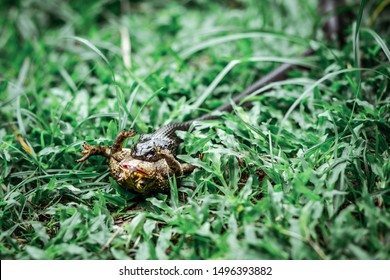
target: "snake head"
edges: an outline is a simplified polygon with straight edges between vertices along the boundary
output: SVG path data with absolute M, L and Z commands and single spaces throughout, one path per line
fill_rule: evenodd
M 142 160 L 150 162 L 156 162 L 162 158 L 159 151 L 165 151 L 169 153 L 173 153 L 175 151 L 171 150 L 175 147 L 172 139 L 154 138 L 152 139 L 147 137 L 143 138 L 141 137 L 137 143 L 133 147 L 131 152 L 131 156 L 136 159 Z

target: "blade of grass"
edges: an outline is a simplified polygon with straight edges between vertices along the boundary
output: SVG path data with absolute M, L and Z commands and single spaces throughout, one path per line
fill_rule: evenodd
M 382 38 L 374 31 L 370 29 L 364 28 L 362 28 L 361 31 L 363 31 L 371 35 L 376 41 L 380 46 L 390 63 L 390 51 L 388 47 Z M 390 0 L 389 1 L 390 3 Z
M 202 95 L 190 106 L 191 110 L 195 110 L 199 108 L 201 104 L 205 101 L 226 75 L 237 65 L 241 63 L 265 62 L 273 62 L 286 63 L 301 66 L 314 67 L 314 65 L 301 58 L 293 59 L 289 58 L 269 57 L 252 57 L 246 59 L 234 60 L 230 61 L 225 67 L 216 77 L 212 82 L 206 89 Z
M 300 96 L 290 107 L 281 121 L 279 127 L 278 131 L 277 136 L 280 136 L 281 131 L 287 120 L 291 114 L 303 99 L 307 97 L 317 86 L 325 81 L 342 74 L 353 72 L 369 71 L 376 72 L 375 70 L 364 68 L 357 69 L 351 68 L 353 69 L 345 69 L 333 72 L 326 75 L 317 81 L 300 95 Z
M 286 40 L 298 44 L 303 45 L 307 45 L 307 41 L 304 39 L 300 39 L 296 37 L 292 36 L 287 36 L 282 34 L 267 32 L 250 32 L 248 33 L 241 33 L 228 35 L 221 37 L 211 39 L 192 46 L 180 52 L 179 55 L 184 59 L 188 58 L 195 53 L 205 49 L 211 47 L 224 43 L 238 40 L 256 38 L 276 38 Z

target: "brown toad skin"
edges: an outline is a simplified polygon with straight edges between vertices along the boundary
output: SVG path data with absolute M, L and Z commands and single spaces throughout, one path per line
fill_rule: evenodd
M 131 149 L 123 149 L 120 153 L 123 160 L 118 162 L 115 158 L 111 156 L 109 166 L 111 175 L 118 184 L 125 189 L 146 195 L 157 192 L 161 192 L 165 193 L 169 192 L 169 177 L 176 175 L 172 169 L 168 165 L 164 158 L 155 162 L 151 162 L 135 159 L 131 157 Z M 131 168 L 126 168 L 128 166 Z
M 165 193 L 169 192 L 170 188 L 169 178 L 175 176 L 180 176 L 191 172 L 195 168 L 189 164 L 183 164 L 177 161 L 171 153 L 163 152 L 158 148 L 155 149 L 160 159 L 156 161 L 149 161 L 136 159 L 131 156 L 132 149 L 122 148 L 124 140 L 136 134 L 132 132 L 121 131 L 116 138 L 112 147 L 102 146 L 95 146 L 84 143 L 83 157 L 75 161 L 78 162 L 83 162 L 91 156 L 103 156 L 109 158 L 109 163 L 110 173 L 114 180 L 123 188 L 146 196 L 160 192 Z

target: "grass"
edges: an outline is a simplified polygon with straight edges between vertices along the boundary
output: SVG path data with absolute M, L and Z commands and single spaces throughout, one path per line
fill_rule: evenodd
M 170 1 L 167 5 L 156 1 L 135 1 L 129 5 L 122 1 L 52 1 L 48 3 L 33 1 L 2 1 L 0 8 L 0 162 L 0 255 L 3 259 L 390 259 L 390 188 L 389 35 L 386 1 L 350 1 L 346 9 L 353 14 L 351 22 L 345 26 L 346 44 L 341 48 L 325 42 L 315 4 L 309 0 L 283 1 Z M 133 126 L 140 133 L 150 132 L 165 124 L 195 118 L 217 107 L 283 62 L 292 60 L 314 66 L 311 71 L 293 70 L 285 82 L 272 84 L 270 92 L 249 98 L 255 103 L 250 110 L 235 104 L 233 113 L 222 113 L 220 119 L 196 124 L 191 132 L 179 133 L 184 141 L 177 158 L 201 167 L 177 183 L 173 181 L 170 195 L 141 198 L 121 190 L 109 177 L 106 159 L 94 158 L 83 164 L 75 164 L 83 140 L 93 144 L 111 144 L 119 130 Z M 310 60 L 298 57 L 309 45 L 316 49 Z

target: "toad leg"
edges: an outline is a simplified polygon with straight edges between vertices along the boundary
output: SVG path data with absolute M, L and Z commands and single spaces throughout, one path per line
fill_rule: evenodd
M 155 147 L 156 150 L 159 155 L 161 155 L 162 158 L 164 158 L 167 164 L 171 170 L 174 174 L 180 176 L 184 174 L 187 174 L 193 171 L 195 167 L 195 166 L 188 164 L 182 164 L 178 161 L 177 161 L 173 155 L 162 151 L 161 150 L 159 147 Z
M 118 152 L 122 151 L 122 147 L 125 140 L 130 137 L 132 137 L 137 134 L 133 131 L 132 130 L 128 131 L 122 130 L 117 136 L 112 146 L 111 150 L 111 154 L 114 154 Z
M 181 164 L 181 165 L 183 172 L 183 174 L 188 174 L 192 172 L 192 171 L 197 167 L 191 164 L 185 163 Z
M 107 146 L 98 146 L 90 145 L 86 143 L 84 143 L 83 146 L 84 150 L 82 151 L 83 157 L 79 159 L 76 160 L 76 162 L 82 162 L 86 160 L 91 156 L 98 155 L 110 158 L 111 154 L 110 152 L 110 148 Z

